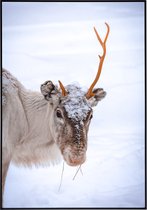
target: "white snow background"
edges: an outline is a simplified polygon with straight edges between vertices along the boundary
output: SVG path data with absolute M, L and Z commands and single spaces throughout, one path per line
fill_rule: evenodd
M 3 67 L 7 69 L 13 74 L 29 89 L 40 91 L 40 85 L 47 80 L 51 80 L 57 84 L 59 79 L 66 85 L 76 81 L 82 86 L 88 88 L 96 75 L 99 60 L 97 55 L 102 53 L 102 49 L 96 38 L 93 28 L 95 26 L 103 40 L 106 32 L 106 21 L 110 26 L 110 33 L 107 43 L 107 53 L 99 82 L 96 86 L 104 88 L 107 93 L 106 98 L 99 103 L 94 109 L 94 116 L 90 126 L 88 143 L 87 160 L 82 166 L 83 175 L 79 172 L 74 181 L 72 180 L 78 168 L 65 165 L 62 186 L 58 193 L 62 168 L 62 163 L 57 165 L 46 168 L 41 167 L 37 168 L 29 168 L 17 167 L 11 164 L 7 176 L 4 198 L 4 207 L 71 207 L 95 207 L 99 208 L 104 207 L 108 208 L 111 207 L 144 207 L 145 203 L 144 174 L 145 174 L 144 151 L 145 132 L 144 123 L 145 119 L 144 106 L 144 2 L 122 3 L 113 2 L 111 3 L 53 3 L 49 2 L 29 3 L 19 2 L 15 3 L 2 2 L 2 57 Z

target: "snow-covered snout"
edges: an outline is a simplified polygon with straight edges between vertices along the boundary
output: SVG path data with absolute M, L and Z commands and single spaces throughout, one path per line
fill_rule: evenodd
M 92 115 L 92 111 L 87 105 L 87 108 L 89 108 L 89 111 L 85 109 L 85 116 L 88 115 L 84 119 L 80 119 L 81 115 L 78 120 L 78 112 L 76 112 L 76 108 L 72 110 L 71 117 L 68 108 L 70 109 L 70 102 L 69 100 L 69 104 L 65 105 L 63 100 L 60 107 L 60 104 L 55 111 L 56 119 L 55 117 L 55 122 L 57 126 L 55 130 L 55 139 L 58 141 L 56 142 L 60 149 L 64 159 L 67 163 L 69 165 L 73 166 L 80 165 L 85 162 L 86 157 L 87 143 L 87 135 L 88 129 Z M 82 111 L 80 108 L 77 110 Z
M 93 97 L 89 99 L 86 98 L 85 93 L 79 86 L 75 85 L 70 85 L 66 86 L 66 90 L 68 94 L 65 96 L 62 95 L 61 89 L 54 85 L 51 81 L 46 81 L 41 87 L 41 91 L 45 98 L 49 102 L 49 106 L 52 106 L 50 117 L 50 122 L 49 126 L 54 140 L 58 146 L 62 154 L 64 159 L 68 165 L 74 166 L 83 164 L 86 160 L 87 140 L 87 135 L 89 127 L 93 114 L 92 106 L 94 106 L 107 94 L 101 89 L 96 89 L 95 91 L 97 94 Z

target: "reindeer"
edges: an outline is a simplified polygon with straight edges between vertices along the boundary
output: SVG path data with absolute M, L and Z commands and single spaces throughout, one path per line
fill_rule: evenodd
M 73 166 L 81 165 L 86 161 L 87 139 L 89 126 L 93 115 L 93 111 L 92 107 L 98 105 L 96 104 L 106 96 L 106 92 L 101 88 L 94 89 L 95 86 L 100 76 L 106 53 L 106 43 L 110 30 L 109 26 L 106 22 L 107 32 L 104 41 L 102 41 L 96 29 L 94 28 L 97 37 L 103 49 L 103 56 L 99 55 L 100 61 L 96 77 L 86 93 L 78 85 L 68 85 L 64 87 L 61 81 L 59 81 L 59 87 L 53 84 L 50 80 L 43 83 L 40 88 L 41 89 L 41 93 L 28 90 L 13 76 L 7 70 L 3 69 L 2 73 L 3 79 L 3 89 L 2 93 L 3 101 L 3 108 L 2 117 L 3 121 L 2 126 L 2 190 L 4 193 L 4 188 L 7 172 L 11 161 L 19 165 L 21 164 L 25 166 L 40 165 L 47 165 L 56 163 L 63 157 L 64 160 L 68 165 Z

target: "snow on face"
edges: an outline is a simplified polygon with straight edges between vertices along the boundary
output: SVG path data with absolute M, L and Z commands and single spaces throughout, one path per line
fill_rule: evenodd
M 85 97 L 85 93 L 81 88 L 79 85 L 71 84 L 73 85 L 68 85 L 66 88 L 68 92 L 68 95 L 63 99 L 62 104 L 63 105 L 68 116 L 68 118 L 69 118 L 77 122 L 81 122 L 86 119 L 88 113 L 92 110 L 86 98 Z

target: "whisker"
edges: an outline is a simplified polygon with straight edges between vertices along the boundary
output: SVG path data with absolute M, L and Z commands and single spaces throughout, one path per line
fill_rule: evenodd
M 79 171 L 80 170 L 83 176 L 83 174 L 81 170 L 81 165 L 80 165 L 77 170 L 73 178 L 73 180 L 74 180 Z
M 58 192 L 60 192 L 61 187 L 63 179 L 64 166 L 64 161 L 63 163 L 62 170 L 60 182 L 59 189 L 58 187 Z

